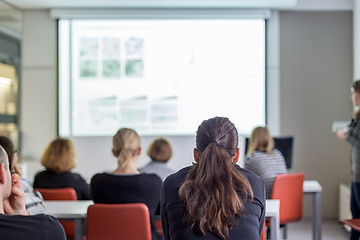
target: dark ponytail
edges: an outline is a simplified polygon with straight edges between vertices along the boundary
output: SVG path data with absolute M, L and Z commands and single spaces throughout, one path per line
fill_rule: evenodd
M 360 80 L 358 80 L 354 82 L 352 86 L 352 87 L 354 90 L 354 92 L 355 90 L 358 94 L 360 98 Z M 354 112 L 354 116 L 356 119 L 360 119 L 360 106 L 357 110 L 357 111 Z
M 238 134 L 235 127 L 228 118 L 216 117 L 202 122 L 198 129 L 196 139 L 196 147 L 199 154 L 198 163 L 193 165 L 179 191 L 179 196 L 187 204 L 187 219 L 190 223 L 190 228 L 194 228 L 204 235 L 209 231 L 224 239 L 228 238 L 230 230 L 234 224 L 234 216 L 239 216 L 244 208 L 244 201 L 253 198 L 253 193 L 247 178 L 240 173 L 232 161 L 238 148 Z

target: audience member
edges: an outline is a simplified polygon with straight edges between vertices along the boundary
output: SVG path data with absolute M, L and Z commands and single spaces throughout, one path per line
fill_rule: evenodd
M 23 191 L 19 175 L 15 173 L 16 174 L 11 175 L 8 157 L 4 149 L 0 146 L 0 197 L 3 201 L 0 201 L 0 238 L 3 240 L 17 240 L 21 239 L 32 240 L 66 240 L 65 234 L 63 229 L 59 223 L 54 217 L 40 214 L 29 216 L 25 206 L 25 194 Z
M 159 239 L 156 229 L 154 216 L 157 212 L 159 208 L 161 187 L 162 183 L 161 179 L 156 174 L 140 174 L 136 167 L 138 158 L 141 152 L 140 141 L 140 137 L 134 130 L 126 128 L 121 128 L 113 138 L 113 144 L 112 153 L 117 158 L 118 166 L 113 172 L 97 174 L 91 179 L 91 194 L 95 203 L 105 203 L 109 204 L 122 203 L 145 203 L 148 207 L 150 212 L 152 236 L 153 240 Z
M 29 183 L 25 178 L 23 178 L 21 170 L 19 166 L 18 165 L 18 155 L 11 140 L 8 138 L 4 136 L 0 136 L 0 145 L 6 152 L 9 160 L 9 164 L 11 173 L 16 173 L 20 176 L 21 180 L 21 184 L 23 189 L 25 193 L 25 200 L 26 208 L 30 215 L 41 213 L 43 213 L 45 210 L 43 199 L 40 193 L 36 191 L 35 192 Z
M 78 200 L 87 200 L 91 199 L 90 194 L 89 186 L 81 176 L 80 174 L 74 173 L 70 171 L 76 166 L 75 155 L 75 149 L 71 141 L 67 139 L 58 138 L 50 143 L 46 149 L 43 155 L 41 160 L 41 164 L 47 169 L 43 171 L 38 173 L 37 173 L 34 179 L 33 188 L 64 188 L 69 187 L 74 188 L 77 194 Z
M 172 149 L 171 145 L 167 139 L 163 138 L 158 138 L 153 141 L 150 145 L 147 151 L 147 155 L 151 158 L 151 162 L 139 170 L 140 172 L 147 173 L 152 173 L 158 175 L 164 182 L 165 178 L 174 172 L 171 168 L 169 168 L 166 164 L 171 157 L 172 155 Z
M 265 192 L 264 185 L 261 179 L 253 173 L 242 168 L 235 164 L 239 157 L 240 152 L 238 146 L 238 133 L 232 122 L 228 118 L 216 117 L 202 122 L 197 131 L 196 138 L 196 147 L 194 151 L 194 159 L 196 163 L 191 166 L 182 169 L 168 177 L 163 184 L 161 202 L 161 220 L 165 240 L 217 239 L 240 240 L 259 239 L 261 235 L 265 216 Z
M 274 148 L 274 141 L 267 127 L 257 127 L 253 129 L 250 139 L 247 156 L 247 159 L 245 163 L 245 168 L 253 172 L 262 178 L 264 182 L 266 191 L 266 196 L 269 200 L 271 198 L 273 186 L 274 178 L 279 174 L 286 174 L 287 170 L 285 160 L 283 156 L 280 151 Z

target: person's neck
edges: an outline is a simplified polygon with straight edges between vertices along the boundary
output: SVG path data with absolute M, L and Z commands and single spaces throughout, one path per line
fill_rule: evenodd
M 120 174 L 139 174 L 139 172 L 136 167 L 136 164 L 134 167 L 134 164 L 129 164 L 125 166 L 118 166 L 118 168 L 117 169 L 113 171 L 113 173 Z
M 4 211 L 3 201 L 0 201 L 0 214 L 5 214 Z M 0 199 L 3 199 L 2 196 L 3 195 L 0 195 Z

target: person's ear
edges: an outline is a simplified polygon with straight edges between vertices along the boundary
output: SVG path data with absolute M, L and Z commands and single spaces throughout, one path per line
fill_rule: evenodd
M 236 163 L 237 163 L 240 155 L 240 150 L 238 147 L 235 153 L 235 157 L 234 155 L 233 162 Z
M 1 163 L 0 166 L 0 183 L 3 184 L 5 183 L 6 175 L 6 171 L 5 167 L 6 169 L 5 163 Z
M 197 148 L 194 148 L 193 153 L 195 162 L 198 162 L 199 155 L 198 150 Z
M 137 151 L 137 155 L 140 156 L 142 149 L 140 146 Z
M 117 157 L 116 152 L 113 148 L 112 150 L 113 156 Z

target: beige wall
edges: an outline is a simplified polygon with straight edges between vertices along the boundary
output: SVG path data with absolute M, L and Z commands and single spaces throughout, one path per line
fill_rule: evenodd
M 345 120 L 350 117 L 351 105 L 349 98 L 349 86 L 352 80 L 352 16 L 350 12 L 280 12 L 280 67 L 279 97 L 280 105 L 279 112 L 280 120 L 279 133 L 295 135 L 294 162 L 293 171 L 304 171 L 307 179 L 318 179 L 324 188 L 323 201 L 323 216 L 327 218 L 333 218 L 337 217 L 338 201 L 338 186 L 340 182 L 349 180 L 349 146 L 345 143 L 338 141 L 331 133 L 331 123 L 335 120 Z M 56 135 L 57 114 L 56 57 L 56 21 L 50 18 L 48 11 L 44 10 L 24 11 L 24 28 L 22 54 L 22 88 L 21 97 L 22 111 L 21 128 L 23 135 L 23 145 L 22 151 L 25 161 L 28 165 L 30 175 L 41 168 L 39 162 L 42 152 L 46 146 Z M 85 138 L 79 138 L 75 144 L 79 163 L 76 170 L 82 173 L 85 177 L 89 177 L 95 172 L 112 169 L 116 164 L 110 153 L 111 143 L 111 138 L 95 138 L 90 140 Z M 176 156 L 170 163 L 175 169 L 192 163 L 191 153 L 194 142 L 194 136 L 184 137 L 170 138 L 175 147 L 174 152 Z M 310 199 L 306 196 L 305 216 L 309 216 L 310 208 L 308 203 Z M 145 155 L 141 160 L 139 166 L 148 161 Z M 145 138 L 143 148 L 147 146 L 149 139 Z M 89 151 L 94 148 L 98 151 Z
M 280 12 L 280 84 L 281 134 L 290 134 L 295 136 L 294 159 L 294 166 L 293 171 L 304 171 L 306 179 L 317 179 L 323 187 L 323 216 L 327 218 L 337 216 L 338 202 L 338 192 L 339 182 L 350 181 L 350 148 L 347 144 L 336 139 L 331 132 L 331 125 L 333 120 L 347 120 L 351 115 L 350 87 L 352 82 L 352 12 Z M 306 207 L 307 217 L 310 209 Z

